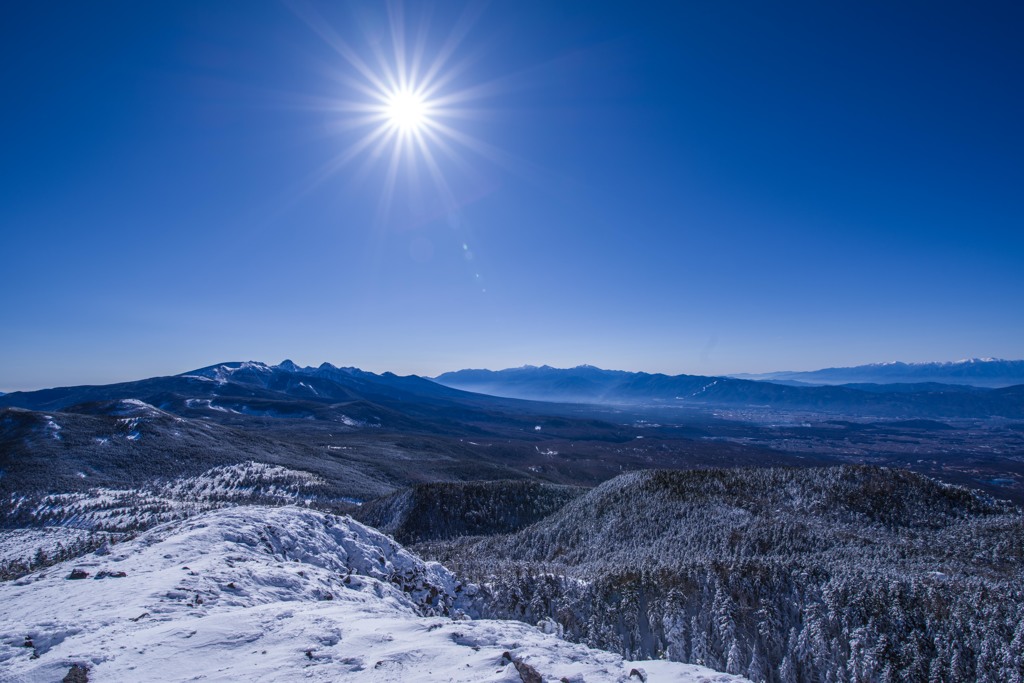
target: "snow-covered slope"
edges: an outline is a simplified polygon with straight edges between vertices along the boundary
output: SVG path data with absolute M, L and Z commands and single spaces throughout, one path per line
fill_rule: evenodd
M 158 527 L 136 539 L 0 586 L 0 680 L 12 682 L 60 681 L 71 672 L 86 673 L 89 681 L 279 681 L 305 679 L 319 681 L 628 681 L 634 668 L 652 681 L 736 681 L 740 679 L 690 665 L 662 662 L 625 662 L 618 656 L 573 644 L 524 623 L 468 619 L 478 597 L 473 586 L 464 586 L 442 565 L 422 561 L 385 536 L 350 519 L 294 507 L 249 507 L 222 509 Z

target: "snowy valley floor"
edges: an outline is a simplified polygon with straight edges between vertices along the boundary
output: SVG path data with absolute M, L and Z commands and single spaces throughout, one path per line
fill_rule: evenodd
M 60 682 L 75 665 L 86 668 L 89 681 L 492 681 L 629 681 L 632 670 L 643 671 L 648 681 L 735 682 L 745 680 L 692 665 L 658 661 L 628 662 L 616 655 L 574 644 L 520 622 L 470 619 L 477 595 L 439 564 L 422 561 L 385 536 L 354 521 L 297 507 L 274 508 L 249 506 L 207 512 L 186 521 L 168 523 L 127 542 L 0 585 L 0 680 L 12 682 Z

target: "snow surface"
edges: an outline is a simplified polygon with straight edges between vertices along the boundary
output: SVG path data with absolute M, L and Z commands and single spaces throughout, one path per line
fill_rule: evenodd
M 616 655 L 573 644 L 525 623 L 469 619 L 462 614 L 479 598 L 473 586 L 464 586 L 440 564 L 422 561 L 384 535 L 349 519 L 300 508 L 235 507 L 160 526 L 133 540 L 0 586 L 0 680 L 12 683 L 60 681 L 74 664 L 87 667 L 90 681 L 349 681 L 521 681 L 519 667 L 531 666 L 547 681 L 628 681 L 632 668 L 646 669 L 649 681 L 735 682 L 744 680 L 691 665 L 665 662 L 626 662 Z M 74 569 L 89 573 L 87 578 L 68 579 Z M 124 572 L 123 578 L 103 574 Z

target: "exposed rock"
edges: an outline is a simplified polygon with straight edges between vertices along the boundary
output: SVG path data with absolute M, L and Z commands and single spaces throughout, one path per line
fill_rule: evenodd
M 512 659 L 512 663 L 518 672 L 523 683 L 544 683 L 543 677 L 541 675 L 535 668 L 525 662 L 521 659 Z
M 62 683 L 88 683 L 88 669 L 85 665 L 74 664 L 62 680 Z
M 124 578 L 128 575 L 123 571 L 108 571 L 104 570 L 99 572 L 94 578 L 96 579 L 113 578 Z

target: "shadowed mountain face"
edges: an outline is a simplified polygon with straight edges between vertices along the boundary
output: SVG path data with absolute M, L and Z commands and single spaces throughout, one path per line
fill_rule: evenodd
M 784 410 L 798 410 L 892 417 L 982 418 L 996 416 L 1018 419 L 1024 415 L 1024 403 L 1020 387 L 986 390 L 936 384 L 891 387 L 877 386 L 805 386 L 797 384 L 779 384 L 721 377 L 652 374 L 605 370 L 589 366 L 566 369 L 526 366 L 502 371 L 465 370 L 443 374 L 435 380 L 448 387 L 520 399 L 585 403 L 672 405 L 677 406 L 746 406 Z
M 546 517 L 586 491 L 579 487 L 549 485 L 540 482 L 519 480 L 484 482 L 422 484 L 367 503 L 352 513 L 357 519 L 391 535 L 400 542 L 405 544 L 467 536 L 491 535 L 516 531 Z
M 895 362 L 801 372 L 777 372 L 752 375 L 735 375 L 739 378 L 773 381 L 792 381 L 810 384 L 831 385 L 861 383 L 884 384 L 904 384 L 937 383 L 995 388 L 1024 384 L 1024 360 L 975 359 L 951 362 L 931 363 L 911 363 Z

